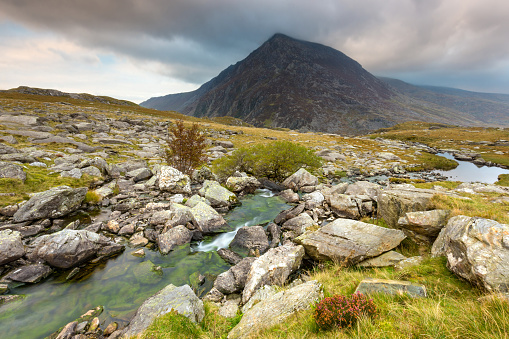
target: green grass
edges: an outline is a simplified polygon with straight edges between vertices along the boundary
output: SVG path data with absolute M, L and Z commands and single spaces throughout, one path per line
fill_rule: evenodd
M 87 186 L 96 179 L 86 174 L 84 174 L 81 179 L 69 178 L 60 177 L 59 173 L 51 173 L 45 168 L 26 166 L 29 168 L 26 170 L 27 176 L 25 183 L 18 179 L 0 178 L 0 192 L 5 193 L 11 193 L 14 195 L 4 195 L 0 196 L 0 206 L 11 205 L 22 201 L 28 199 L 30 194 L 44 191 L 54 187 L 65 185 L 76 188 L 79 187 L 89 187 Z
M 509 174 L 502 174 L 498 176 L 498 180 L 495 184 L 502 186 L 509 186 Z
M 423 152 L 418 157 L 417 161 L 418 165 L 416 166 L 409 166 L 405 168 L 407 171 L 412 172 L 428 170 L 450 170 L 455 168 L 459 165 L 455 160 L 449 159 L 429 153 Z

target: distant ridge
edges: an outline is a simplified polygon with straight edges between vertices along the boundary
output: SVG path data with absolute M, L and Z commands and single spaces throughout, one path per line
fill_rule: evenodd
M 48 89 L 36 88 L 24 86 L 19 86 L 19 87 L 7 90 L 0 90 L 0 92 L 7 93 L 16 93 L 34 95 L 50 96 L 67 97 L 75 99 L 82 100 L 105 103 L 106 104 L 112 104 L 130 106 L 137 105 L 134 103 L 129 101 L 117 99 L 105 96 L 97 96 L 86 93 L 68 93 L 53 89 Z
M 473 99 L 466 104 L 470 109 L 462 109 L 459 104 L 453 104 L 448 101 L 460 100 L 460 96 L 452 94 L 443 94 L 415 86 L 409 88 L 395 80 L 377 78 L 368 72 L 357 62 L 337 50 L 320 44 L 294 39 L 282 34 L 276 34 L 243 60 L 222 71 L 219 75 L 192 92 L 173 94 L 150 99 L 140 104 L 145 107 L 163 110 L 175 110 L 181 113 L 198 117 L 232 116 L 259 127 L 278 127 L 345 134 L 363 134 L 379 128 L 389 127 L 401 122 L 418 120 L 470 126 L 509 125 L 509 113 L 504 102 L 491 101 L 491 108 L 482 110 L 486 102 L 479 103 Z

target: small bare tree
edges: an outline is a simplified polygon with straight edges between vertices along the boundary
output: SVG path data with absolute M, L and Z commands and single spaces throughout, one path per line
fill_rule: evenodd
M 173 138 L 170 137 L 167 141 L 168 148 L 166 150 L 166 160 L 167 164 L 177 169 L 183 173 L 188 175 L 192 174 L 193 170 L 206 161 L 205 150 L 206 146 L 205 137 L 199 128 L 198 124 L 193 123 L 191 127 L 186 127 L 182 120 L 177 120 L 173 126 L 169 128 L 170 134 L 173 134 Z

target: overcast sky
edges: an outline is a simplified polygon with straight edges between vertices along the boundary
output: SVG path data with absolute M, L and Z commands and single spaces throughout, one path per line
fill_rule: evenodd
M 0 90 L 22 85 L 57 89 L 68 92 L 84 92 L 140 102 L 150 97 L 193 90 L 216 75 L 225 68 L 241 60 L 274 34 L 280 32 L 296 38 L 325 44 L 341 51 L 357 61 L 372 74 L 398 78 L 411 83 L 455 87 L 475 91 L 509 93 L 509 0 L 213 0 L 0 0 Z

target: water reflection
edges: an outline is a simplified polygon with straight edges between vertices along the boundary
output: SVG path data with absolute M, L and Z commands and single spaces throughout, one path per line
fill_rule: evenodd
M 448 171 L 435 171 L 440 174 L 447 177 L 452 181 L 471 182 L 479 182 L 483 183 L 492 184 L 496 182 L 500 174 L 509 174 L 509 170 L 497 167 L 491 167 L 485 166 L 479 167 L 474 164 L 470 162 L 457 160 L 451 155 L 447 153 L 439 153 L 436 155 L 442 156 L 446 158 L 456 160 L 459 164 L 456 168 Z

